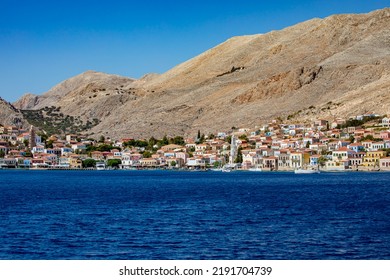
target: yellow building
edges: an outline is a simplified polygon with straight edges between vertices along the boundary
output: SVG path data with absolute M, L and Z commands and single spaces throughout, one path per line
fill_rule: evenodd
M 80 158 L 76 157 L 71 157 L 69 160 L 69 166 L 70 168 L 74 168 L 81 169 L 82 167 L 82 160 Z
M 301 168 L 307 165 L 309 165 L 310 161 L 310 155 L 309 153 L 301 152 L 291 152 L 290 155 L 290 167 L 294 169 Z
M 141 166 L 146 167 L 157 167 L 159 164 L 158 160 L 153 158 L 144 158 L 140 160 Z
M 380 159 L 386 157 L 386 151 L 371 151 L 367 152 L 363 159 L 363 161 L 362 165 L 366 167 L 378 167 L 379 169 L 379 163 Z

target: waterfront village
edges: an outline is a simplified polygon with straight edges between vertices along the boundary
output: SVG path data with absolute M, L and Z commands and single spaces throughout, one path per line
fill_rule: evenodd
M 367 114 L 347 119 L 317 120 L 309 125 L 295 124 L 285 124 L 275 119 L 268 124 L 252 128 L 233 128 L 228 132 L 216 132 L 216 134 L 204 135 L 200 131 L 192 138 L 185 139 L 180 136 L 170 138 L 166 136 L 162 139 L 131 139 L 110 139 L 102 136 L 98 139 L 93 139 L 80 135 L 69 134 L 62 137 L 58 135 L 48 135 L 38 132 L 32 126 L 28 131 L 14 126 L 0 125 L 0 168 L 57 169 L 95 169 L 100 166 L 104 169 L 157 169 L 192 170 L 222 170 L 228 166 L 238 170 L 279 171 L 289 171 L 306 168 L 325 171 L 390 171 L 390 118 L 373 114 Z

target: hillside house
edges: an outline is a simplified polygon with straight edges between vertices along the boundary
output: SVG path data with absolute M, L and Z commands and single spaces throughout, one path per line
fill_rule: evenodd
M 386 171 L 390 171 L 390 157 L 384 157 L 379 160 L 379 164 L 380 170 Z
M 363 144 L 356 142 L 358 143 L 352 143 L 347 146 L 347 148 L 356 152 L 357 153 L 363 151 L 364 151 L 364 147 Z
M 272 156 L 268 157 L 263 158 L 263 163 L 262 170 L 269 171 L 273 171 L 278 170 L 278 157 Z
M 310 156 L 308 153 L 300 152 L 291 152 L 290 155 L 290 162 L 291 168 L 296 169 L 302 168 L 310 163 Z
M 381 126 L 386 127 L 390 127 L 390 118 L 386 117 L 384 117 L 381 121 Z
M 367 168 L 379 168 L 379 163 L 380 159 L 386 157 L 386 152 L 384 151 L 368 151 L 363 159 L 363 161 L 362 165 Z

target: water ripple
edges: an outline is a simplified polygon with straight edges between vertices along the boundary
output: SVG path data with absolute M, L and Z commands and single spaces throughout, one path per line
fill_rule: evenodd
M 134 172 L 100 172 L 44 171 L 24 172 L 22 177 L 18 171 L 1 171 L 0 198 L 0 259 L 390 259 L 390 198 L 389 173 L 346 173 L 297 176 L 291 173 L 264 173 L 258 174 L 239 172 L 224 174 L 215 172 L 205 173 L 150 171 Z

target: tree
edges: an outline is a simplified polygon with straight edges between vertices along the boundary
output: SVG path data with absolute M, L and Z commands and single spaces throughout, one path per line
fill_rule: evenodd
M 386 149 L 381 149 L 381 150 L 386 152 L 386 156 L 389 157 L 390 155 L 390 148 L 384 148 Z
M 164 145 L 168 145 L 169 143 L 169 139 L 168 141 L 167 135 L 164 135 L 163 139 L 161 140 L 161 144 Z
M 247 135 L 245 134 L 243 134 L 238 137 L 240 140 L 244 140 L 248 142 L 249 141 Z
M 100 145 L 95 149 L 98 151 L 103 152 L 107 152 L 111 151 L 114 147 L 110 145 L 106 144 L 102 144 Z
M 320 156 L 318 160 L 318 164 L 322 167 L 324 167 L 326 162 L 328 159 L 326 157 L 322 156 Z
M 153 146 L 157 144 L 157 140 L 152 136 L 149 140 L 148 142 L 148 146 L 150 149 L 154 147 Z
M 184 144 L 185 146 L 185 142 L 183 138 L 184 137 L 179 136 L 175 136 L 175 137 L 170 139 L 170 143 L 183 146 Z
M 0 158 L 4 158 L 5 154 L 6 153 L 2 150 L 0 150 Z
M 83 162 L 83 167 L 86 168 L 95 167 L 96 165 L 96 161 L 94 159 L 88 158 L 87 160 L 86 158 Z
M 147 147 L 149 145 L 147 141 L 141 140 L 137 140 L 136 142 L 135 140 L 134 146 L 137 147 Z
M 173 167 L 175 167 L 177 165 L 176 161 L 171 161 L 170 165 Z
M 120 167 L 119 166 L 121 163 L 121 159 L 108 159 L 107 162 L 107 166 L 114 168 Z
M 47 134 L 41 133 L 37 133 L 37 135 L 41 137 L 41 140 L 44 144 L 45 143 L 48 137 Z
M 53 143 L 54 141 L 53 140 L 49 140 L 48 142 L 47 140 L 46 147 L 47 148 L 53 148 Z
M 234 162 L 237 163 L 242 163 L 243 161 L 242 151 L 242 147 L 239 147 L 237 152 L 237 156 Z
M 230 144 L 231 142 L 232 136 L 227 136 L 225 140 L 226 142 Z
M 200 144 L 204 143 L 205 139 L 205 135 L 203 133 L 198 141 Z
M 143 158 L 149 158 L 153 155 L 152 154 L 150 151 L 146 150 L 145 150 L 142 155 L 143 155 Z
M 374 138 L 374 136 L 372 135 L 368 135 L 366 136 L 361 138 L 360 141 L 370 140 L 371 141 L 380 141 L 383 139 L 378 138 Z
M 26 150 L 25 155 L 25 157 L 29 157 L 32 158 L 33 156 L 33 155 L 30 150 Z
M 374 139 L 373 135 L 368 135 L 366 136 L 361 138 L 360 140 L 363 141 L 367 140 L 374 141 Z
M 102 135 L 101 135 L 98 142 L 103 143 L 105 142 L 105 137 Z

